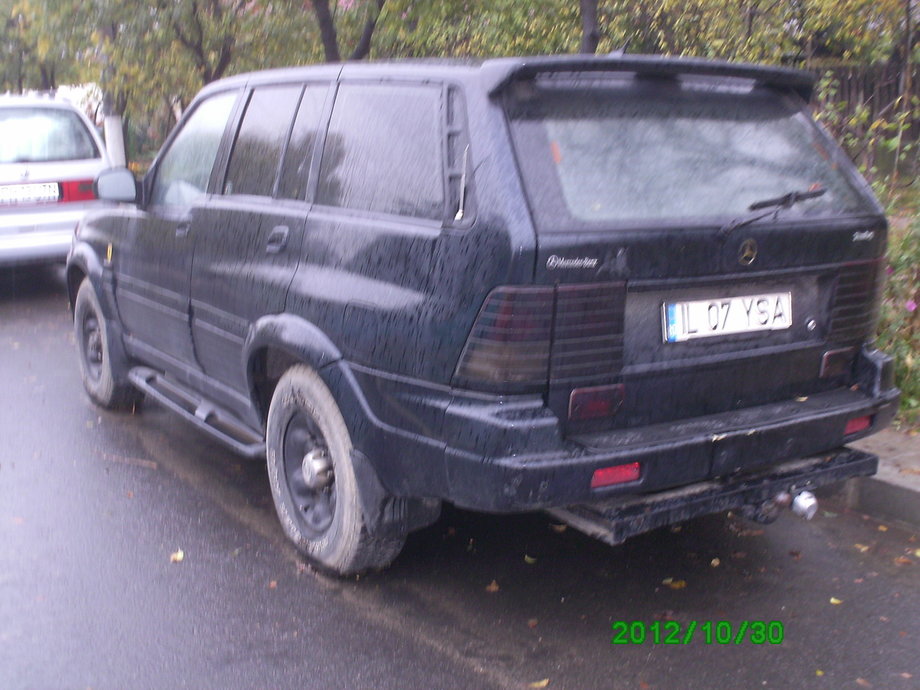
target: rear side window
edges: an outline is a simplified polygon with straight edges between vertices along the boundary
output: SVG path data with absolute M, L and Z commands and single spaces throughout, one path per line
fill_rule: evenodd
M 327 136 L 320 172 L 316 203 L 359 210 L 440 220 L 444 215 L 444 186 L 442 158 L 441 111 L 441 88 L 437 86 L 344 84 L 339 88 Z
M 230 158 L 223 193 L 268 196 L 272 194 L 280 165 L 281 156 L 302 91 L 301 84 L 275 87 L 261 88 L 254 90 L 247 106 Z
M 0 109 L 0 163 L 26 163 L 81 160 L 100 158 L 100 153 L 85 124 L 76 113 L 60 108 L 17 108 Z

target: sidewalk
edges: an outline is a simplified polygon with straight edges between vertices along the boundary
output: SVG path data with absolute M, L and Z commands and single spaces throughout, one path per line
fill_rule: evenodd
M 889 428 L 877 434 L 849 445 L 879 456 L 879 471 L 874 477 L 849 480 L 844 486 L 843 493 L 849 507 L 871 515 L 901 522 L 920 530 L 920 435 L 912 436 Z

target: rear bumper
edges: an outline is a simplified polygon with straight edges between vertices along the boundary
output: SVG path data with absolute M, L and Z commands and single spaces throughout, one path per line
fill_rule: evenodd
M 460 505 L 480 510 L 499 511 L 527 510 L 596 502 L 622 496 L 648 495 L 676 487 L 684 487 L 712 480 L 740 476 L 792 460 L 828 452 L 848 441 L 877 431 L 889 424 L 897 406 L 898 390 L 890 390 L 876 398 L 845 390 L 817 396 L 804 401 L 790 401 L 698 418 L 688 421 L 569 439 L 563 452 L 488 458 L 476 458 L 449 448 L 445 454 L 451 500 Z M 597 469 L 636 462 L 640 465 L 640 477 L 636 481 L 599 489 L 591 489 L 592 476 Z M 869 416 L 872 425 L 862 433 L 849 437 L 844 434 L 848 420 Z
M 471 509 L 495 512 L 517 512 L 593 503 L 629 496 L 648 497 L 663 491 L 765 471 L 783 463 L 829 453 L 849 442 L 878 431 L 889 424 L 897 408 L 899 391 L 891 386 L 890 358 L 877 352 L 862 352 L 854 370 L 860 385 L 811 396 L 666 423 L 579 436 L 562 437 L 558 420 L 538 396 L 510 398 L 471 395 L 444 388 L 436 390 L 409 381 L 383 377 L 375 372 L 339 363 L 325 370 L 327 380 L 341 405 L 357 449 L 368 457 L 384 487 L 395 496 L 440 498 Z M 640 472 L 637 480 L 592 490 L 592 477 L 598 469 L 639 462 Z M 857 433 L 846 434 L 848 421 L 868 416 L 868 424 Z M 357 395 L 341 396 L 344 387 Z
M 89 210 L 100 208 L 100 201 L 86 203 L 62 204 L 63 209 L 56 208 L 34 212 L 20 213 L 0 212 L 0 265 L 32 262 L 65 260 L 71 245 L 76 225 Z

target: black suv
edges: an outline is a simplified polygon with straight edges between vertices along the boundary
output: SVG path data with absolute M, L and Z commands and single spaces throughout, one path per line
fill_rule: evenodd
M 871 349 L 888 227 L 883 212 L 845 155 L 808 114 L 813 78 L 800 71 L 686 59 L 570 56 L 461 62 L 432 61 L 306 67 L 239 76 L 211 84 L 197 97 L 140 185 L 126 170 L 107 171 L 95 182 L 99 197 L 123 205 L 88 217 L 77 229 L 67 271 L 85 387 L 100 406 L 125 407 L 146 393 L 246 456 L 266 456 L 277 511 L 287 535 L 318 566 L 342 574 L 386 565 L 396 557 L 408 532 L 435 521 L 442 501 L 488 512 L 543 510 L 611 543 L 662 525 L 733 507 L 765 522 L 802 490 L 875 471 L 878 459 L 842 446 L 888 424 L 898 403 L 889 358 Z

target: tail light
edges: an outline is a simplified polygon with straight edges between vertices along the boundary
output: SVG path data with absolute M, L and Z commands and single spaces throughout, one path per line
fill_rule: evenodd
M 456 376 L 463 381 L 478 382 L 489 387 L 509 387 L 522 391 L 546 385 L 548 375 L 554 302 L 554 288 L 532 287 L 501 287 L 492 291 L 487 297 L 474 324 L 457 366 Z
M 457 384 L 503 392 L 532 392 L 546 389 L 548 385 L 557 386 L 613 383 L 622 367 L 625 283 L 599 283 L 545 287 L 523 287 L 505 286 L 494 289 L 487 297 L 474 323 L 455 372 Z
M 87 180 L 68 181 L 60 183 L 61 191 L 60 202 L 64 203 L 73 202 L 88 201 L 96 199 L 93 189 L 93 180 L 89 179 Z
M 832 306 L 830 331 L 828 341 L 841 345 L 858 344 L 872 337 L 878 317 L 884 274 L 880 269 L 881 259 L 847 264 L 841 267 L 838 277 Z
M 639 461 L 630 463 L 607 467 L 596 470 L 592 476 L 590 485 L 591 489 L 596 489 L 619 484 L 626 483 L 638 480 L 641 475 L 641 467 Z

